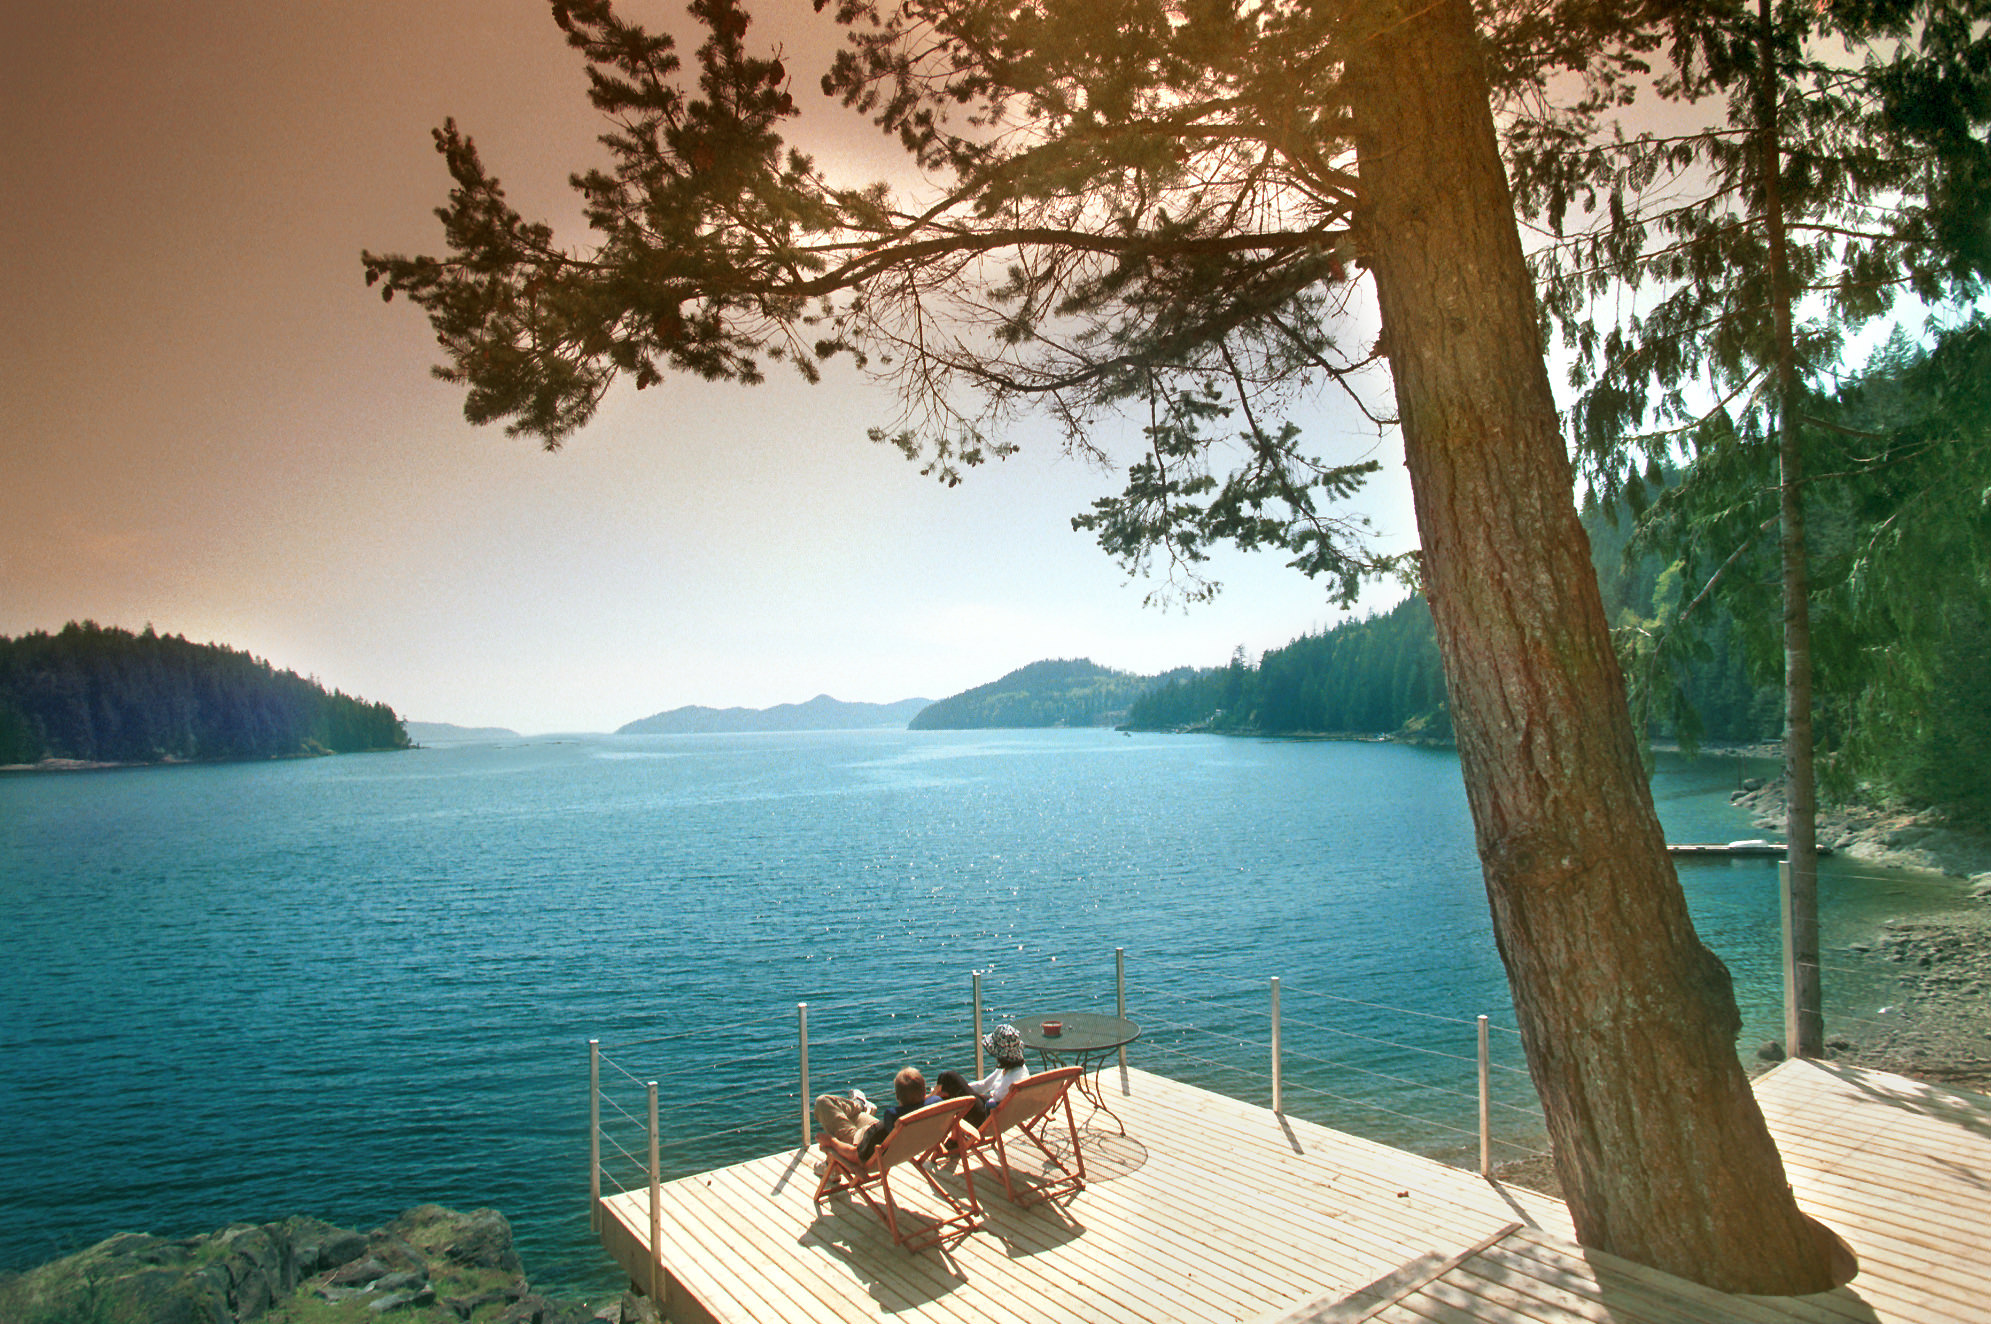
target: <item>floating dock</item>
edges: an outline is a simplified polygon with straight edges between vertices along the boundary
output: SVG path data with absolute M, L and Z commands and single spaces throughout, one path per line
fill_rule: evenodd
M 1670 854 L 1688 856 L 1707 856 L 1741 858 L 1782 858 L 1789 852 L 1786 843 L 1755 839 L 1717 843 L 1669 843 L 1667 849 Z M 1821 846 L 1816 849 L 1820 857 L 1833 854 L 1831 847 Z
M 1428 1324 L 1433 1321 L 1816 1324 L 1953 1324 L 1991 1320 L 1991 1098 L 1880 1073 L 1793 1059 L 1754 1082 L 1800 1204 L 1839 1233 L 1860 1257 L 1861 1274 L 1845 1288 L 1804 1298 L 1731 1297 L 1575 1244 L 1566 1207 L 1545 1196 L 1146 1072 L 1108 1068 L 1103 1083 L 1128 1135 L 1086 1130 L 1088 1186 L 1073 1198 L 1018 1210 L 993 1178 L 976 1182 L 988 1222 L 948 1250 L 911 1254 L 892 1243 L 879 1217 L 847 1195 L 813 1205 L 815 1154 L 796 1149 L 664 1184 L 659 1205 L 663 1305 L 674 1324 L 816 1324 L 821 1321 L 957 1324 L 1039 1320 L 1134 1324 L 1253 1321 L 1263 1324 Z M 641 1188 L 603 1200 L 602 1242 L 638 1283 L 651 1281 L 649 1190 Z M 916 1219 L 939 1212 L 911 1173 L 896 1185 Z

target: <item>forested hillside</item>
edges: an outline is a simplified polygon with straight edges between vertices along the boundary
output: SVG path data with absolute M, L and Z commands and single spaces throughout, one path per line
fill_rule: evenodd
M 1991 819 L 1991 500 L 1991 321 L 1975 319 L 1920 345 L 1899 337 L 1877 354 L 1867 373 L 1809 407 L 1828 422 L 1807 436 L 1815 717 L 1822 779 L 1838 797 L 1898 795 L 1979 822 Z M 1616 508 L 1591 504 L 1583 514 L 1604 599 L 1638 715 L 1654 740 L 1743 744 L 1778 740 L 1782 734 L 1782 648 L 1774 451 L 1721 444 L 1716 437 L 1685 470 L 1656 466 L 1623 477 Z M 1156 690 L 1132 706 L 1130 727 L 1277 734 L 1449 733 L 1428 610 L 1415 596 L 1387 613 L 1352 621 L 1266 653 L 1255 668 L 1240 658 Z
M 1780 740 L 1782 733 L 1781 643 L 1775 606 L 1764 604 L 1765 615 L 1742 624 L 1726 611 L 1707 611 L 1696 623 L 1698 633 L 1669 650 L 1667 666 L 1640 670 L 1655 634 L 1668 628 L 1659 622 L 1679 609 L 1687 580 L 1680 565 L 1645 544 L 1627 554 L 1637 520 L 1627 511 L 1608 511 L 1591 502 L 1582 513 L 1604 602 L 1632 694 L 1634 711 L 1653 739 L 1683 743 L 1752 744 Z M 1656 474 L 1647 489 L 1654 493 L 1679 480 L 1676 473 Z
M 1343 623 L 1265 653 L 1255 667 L 1239 655 L 1225 668 L 1202 671 L 1155 690 L 1134 704 L 1125 724 L 1136 729 L 1199 729 L 1233 733 L 1369 735 L 1390 734 L 1429 740 L 1449 740 L 1451 732 L 1444 682 L 1428 607 L 1415 594 L 1387 612 Z M 1779 691 L 1774 685 L 1754 683 L 1733 622 L 1714 622 L 1695 656 L 1672 680 L 1679 688 L 1663 702 L 1642 705 L 1656 715 L 1648 726 L 1654 739 L 1710 740 L 1725 743 L 1749 743 L 1777 738 L 1780 727 Z M 1615 626 L 1635 634 L 1654 612 L 1654 598 L 1677 594 L 1677 575 L 1666 572 L 1654 554 L 1624 558 L 1629 520 L 1618 524 L 1594 507 L 1585 516 L 1607 609 Z
M 1975 316 L 1960 324 L 1897 335 L 1832 395 L 1807 399 L 1803 438 L 1814 722 L 1821 784 L 1842 798 L 1861 786 L 1991 821 L 1991 499 L 1991 321 Z M 1705 669 L 1710 654 L 1734 653 L 1760 682 L 1780 682 L 1782 657 L 1776 449 L 1750 444 L 1720 419 L 1694 437 L 1694 463 L 1678 474 L 1644 474 L 1622 484 L 1637 513 L 1633 541 L 1647 564 L 1666 567 L 1643 598 L 1634 592 L 1621 651 L 1662 714 L 1678 682 Z M 1712 737 L 1718 702 L 1699 701 Z
M 1111 726 L 1122 720 L 1138 697 L 1173 677 L 1188 674 L 1186 669 L 1150 678 L 1104 668 L 1086 659 L 1039 661 L 1014 671 L 997 680 L 926 706 L 908 725 L 913 730 Z
M 266 758 L 298 754 L 407 748 L 410 742 L 400 719 L 387 704 L 363 702 L 225 646 L 192 643 L 181 637 L 73 622 L 55 634 L 35 632 L 11 639 L 0 635 L 0 765 L 54 758 L 113 763 Z
M 1415 595 L 1388 612 L 1299 638 L 1282 648 L 1267 651 L 1254 667 L 1239 653 L 1227 667 L 1201 671 L 1157 689 L 1133 704 L 1125 725 L 1137 729 L 1195 728 L 1228 732 L 1347 734 L 1392 733 L 1409 727 L 1435 740 L 1449 737 L 1444 684 L 1428 608 Z

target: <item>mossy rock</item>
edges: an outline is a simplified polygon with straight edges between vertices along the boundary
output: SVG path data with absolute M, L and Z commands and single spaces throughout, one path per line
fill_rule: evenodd
M 93 1247 L 0 1283 L 0 1317 L 16 1324 L 236 1324 L 238 1317 L 229 1306 L 225 1288 L 207 1270 L 211 1261 L 199 1254 L 198 1239 L 175 1241 L 145 1235 L 121 1234 Z
M 456 1211 L 424 1204 L 366 1235 L 302 1216 L 264 1224 L 238 1223 L 206 1236 L 172 1239 L 146 1234 L 123 1234 L 23 1274 L 0 1276 L 0 1320 L 8 1324 L 337 1324 L 584 1324 L 595 1317 L 588 1307 L 549 1300 L 530 1291 L 505 1218 L 495 1210 Z

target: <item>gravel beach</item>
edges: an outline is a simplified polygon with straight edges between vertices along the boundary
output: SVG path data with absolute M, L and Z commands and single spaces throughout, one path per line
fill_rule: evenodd
M 1885 926 L 1870 944 L 1858 944 L 1843 958 L 1875 962 L 1893 975 L 1901 996 L 1851 1033 L 1836 1034 L 1827 1026 L 1834 1059 L 1934 1082 L 1991 1093 L 1991 903 L 1974 911 L 1937 918 L 1903 919 Z

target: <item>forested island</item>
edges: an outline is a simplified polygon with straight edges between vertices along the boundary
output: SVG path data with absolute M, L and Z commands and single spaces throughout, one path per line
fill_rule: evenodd
M 1186 667 L 1156 676 L 1140 676 L 1103 667 L 1087 659 L 1058 659 L 1035 662 L 990 682 L 926 706 L 909 724 L 910 730 L 941 730 L 1112 726 L 1126 719 L 1135 700 L 1157 687 L 1194 673 Z
M 253 759 L 408 748 L 411 742 L 399 716 L 385 703 L 367 703 L 227 646 L 194 643 L 179 635 L 159 635 L 149 625 L 142 633 L 73 621 L 57 633 L 33 632 L 14 638 L 0 637 L 0 765 L 32 765 L 52 760 L 107 764 Z

